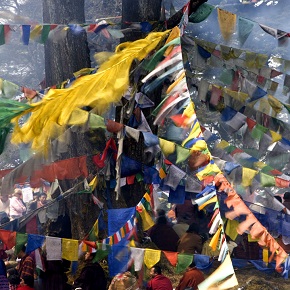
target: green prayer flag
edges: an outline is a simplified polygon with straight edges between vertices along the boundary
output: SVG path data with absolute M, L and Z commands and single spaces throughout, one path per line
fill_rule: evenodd
M 268 175 L 264 173 L 260 172 L 260 181 L 262 186 L 264 187 L 268 187 L 275 186 L 276 182 L 275 181 L 275 177 L 270 175 Z
M 106 128 L 104 120 L 104 118 L 96 114 L 94 114 L 90 113 L 89 116 L 89 127 L 92 128 L 104 128 L 104 129 Z
M 16 236 L 15 254 L 17 255 L 25 244 L 26 244 L 28 239 L 28 235 L 26 234 L 18 233 L 17 231 Z
M 206 3 L 204 3 L 198 7 L 196 11 L 189 16 L 189 22 L 195 23 L 199 23 L 205 20 L 212 12 L 215 7 Z
M 45 43 L 47 39 L 51 28 L 50 25 L 43 25 L 41 36 L 40 43 L 44 44 Z
M 96 254 L 92 262 L 97 262 L 107 257 L 110 252 L 111 248 L 111 246 L 109 245 L 103 245 L 102 243 L 98 243 L 97 245 L 97 249 Z
M 175 270 L 177 274 L 180 273 L 184 272 L 188 266 L 192 263 L 193 259 L 193 255 L 185 254 L 178 254 L 178 260 L 176 268 L 176 270 Z
M 186 160 L 187 160 L 187 159 L 190 155 L 190 150 L 182 147 L 182 146 L 177 145 L 176 148 L 177 158 L 176 163 L 180 163 Z
M 98 240 L 99 228 L 98 223 L 98 219 L 97 219 L 89 233 L 88 238 L 89 241 L 96 241 Z

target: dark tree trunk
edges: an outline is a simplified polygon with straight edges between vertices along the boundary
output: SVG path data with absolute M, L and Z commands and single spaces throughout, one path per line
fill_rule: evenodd
M 161 13 L 161 4 L 162 0 L 122 0 L 122 28 L 130 27 L 131 23 L 137 22 L 154 21 L 159 21 Z M 133 31 L 127 34 L 123 41 L 133 41 L 143 37 L 142 33 L 139 31 Z
M 79 33 L 73 33 L 71 29 L 65 31 L 55 31 L 55 37 L 47 40 L 45 44 L 45 62 L 46 86 L 50 86 L 58 84 L 67 79 L 72 77 L 73 73 L 85 67 L 90 67 L 90 63 L 88 47 L 86 37 L 86 33 L 84 30 Z M 85 23 L 84 8 L 84 0 L 43 0 L 43 19 L 44 23 L 49 23 L 64 24 L 64 25 L 76 23 Z

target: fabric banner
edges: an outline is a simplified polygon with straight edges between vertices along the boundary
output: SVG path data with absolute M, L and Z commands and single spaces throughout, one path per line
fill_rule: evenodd
M 234 14 L 228 11 L 223 10 L 219 8 L 217 9 L 218 13 L 218 20 L 221 33 L 224 39 L 227 41 L 231 38 L 232 34 L 235 32 L 236 26 L 236 14 Z
M 178 253 L 176 252 L 162 251 L 166 257 L 167 259 L 173 267 L 176 267 L 178 259 Z
M 161 251 L 160 250 L 146 249 L 145 250 L 144 259 L 144 263 L 148 269 L 150 269 L 156 264 L 160 261 L 161 253 Z
M 70 261 L 78 261 L 78 240 L 66 239 L 62 238 L 62 258 L 67 260 Z
M 61 260 L 62 258 L 62 238 L 52 237 L 47 236 L 46 239 L 46 245 L 47 259 L 48 261 L 55 260 Z
M 254 22 L 250 20 L 239 16 L 238 19 L 238 36 L 241 46 L 243 45 L 248 38 L 252 31 L 254 26 Z
M 194 255 L 184 254 L 178 254 L 178 260 L 177 264 L 176 269 L 175 268 L 177 274 L 184 272 L 188 266 L 192 263 Z
M 134 268 L 136 272 L 140 271 L 142 268 L 143 263 L 144 259 L 145 249 L 135 248 L 131 247 L 130 249 L 131 253 L 131 257 L 134 261 Z
M 45 240 L 45 237 L 40 235 L 28 234 L 28 237 L 26 249 L 26 253 L 30 253 L 39 248 L 41 248 Z
M 130 207 L 132 208 L 111 209 L 109 209 L 107 210 L 108 214 L 108 235 L 111 236 L 113 235 L 123 227 L 126 223 L 126 222 L 132 218 L 132 216 L 135 216 L 136 208 L 134 207 Z

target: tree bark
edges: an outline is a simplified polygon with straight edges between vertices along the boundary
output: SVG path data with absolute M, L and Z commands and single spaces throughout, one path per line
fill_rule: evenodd
M 51 32 L 54 33 L 54 37 L 47 40 L 45 44 L 45 62 L 46 82 L 46 86 L 50 86 L 58 84 L 67 79 L 72 77 L 74 72 L 86 67 L 90 67 L 90 61 L 85 29 L 78 33 L 74 33 L 71 29 L 59 31 L 59 27 Z M 84 0 L 43 0 L 43 19 L 44 23 L 52 23 L 65 25 L 70 24 L 80 24 L 85 23 L 84 4 Z

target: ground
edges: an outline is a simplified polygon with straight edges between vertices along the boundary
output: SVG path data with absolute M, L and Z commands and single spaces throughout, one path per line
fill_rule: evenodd
M 286 280 L 282 278 L 280 274 L 276 273 L 270 274 L 266 274 L 258 270 L 254 266 L 250 266 L 242 269 L 235 269 L 236 276 L 239 283 L 239 285 L 231 289 L 234 290 L 261 290 L 259 289 L 266 290 L 290 290 L 290 280 Z M 164 274 L 168 274 L 168 276 L 171 280 L 173 284 L 173 288 L 177 286 L 178 282 L 182 275 L 175 275 L 170 271 L 165 271 Z M 211 273 L 216 269 L 211 269 Z

